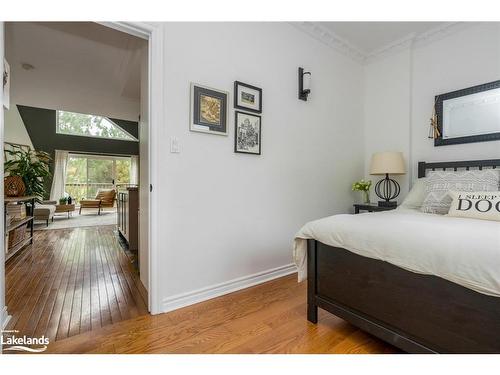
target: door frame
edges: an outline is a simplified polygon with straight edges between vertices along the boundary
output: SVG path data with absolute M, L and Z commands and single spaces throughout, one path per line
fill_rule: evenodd
M 161 297 L 159 285 L 159 273 L 158 209 L 159 198 L 156 193 L 156 189 L 159 172 L 159 130 L 164 122 L 164 116 L 163 105 L 164 101 L 163 48 L 164 43 L 163 28 L 160 23 L 132 22 L 97 22 L 102 25 L 148 40 L 148 126 L 149 138 L 148 159 L 150 192 L 149 197 L 148 254 L 148 283 L 148 308 L 151 314 L 157 314 L 161 312 L 160 307 Z M 5 279 L 4 242 L 3 239 L 0 243 L 0 331 L 9 319 L 5 298 Z M 0 22 L 0 67 L 3 73 L 3 59 L 5 51 L 4 34 L 4 28 L 5 22 Z M 0 154 L 3 154 L 4 130 L 4 114 L 2 101 L 0 100 Z M 3 207 L 3 184 L 0 184 L 0 201 Z M 3 180 L 3 168 L 0 168 L 0 179 Z M 0 217 L 0 226 L 3 226 L 3 213 Z M 0 99 L 2 99 L 2 95 L 0 91 Z
M 163 48 L 164 44 L 163 27 L 161 23 L 145 22 L 97 22 L 105 26 L 148 40 L 148 126 L 149 140 L 148 157 L 150 193 L 149 198 L 148 253 L 148 306 L 150 313 L 154 315 L 160 313 L 161 296 L 159 285 L 159 279 L 160 271 L 159 262 L 158 217 L 159 197 L 156 192 L 159 173 L 160 148 L 159 141 L 161 137 L 158 131 L 164 123 L 164 92 L 163 88 L 164 76 Z

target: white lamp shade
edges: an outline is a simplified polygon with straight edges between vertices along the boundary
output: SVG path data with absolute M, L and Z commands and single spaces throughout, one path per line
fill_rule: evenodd
M 311 88 L 311 73 L 309 72 L 307 72 L 303 74 L 303 89 L 304 91 L 312 89 Z
M 406 174 L 405 163 L 404 158 L 402 152 L 379 152 L 373 154 L 371 159 L 370 172 L 371 175 L 398 174 Z

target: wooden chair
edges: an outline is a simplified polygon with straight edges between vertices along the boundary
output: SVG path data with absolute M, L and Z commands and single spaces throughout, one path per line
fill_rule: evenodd
M 98 215 L 100 215 L 102 208 L 107 207 L 113 207 L 116 196 L 116 189 L 100 189 L 97 193 L 95 199 L 80 200 L 80 207 L 79 212 L 81 215 L 82 208 L 98 208 Z

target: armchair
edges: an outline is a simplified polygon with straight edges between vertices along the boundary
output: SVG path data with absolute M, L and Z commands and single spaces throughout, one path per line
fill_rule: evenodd
M 102 207 L 113 207 L 116 196 L 116 189 L 101 189 L 97 191 L 95 199 L 88 199 L 80 201 L 80 207 L 79 212 L 81 215 L 82 208 L 98 208 L 98 215 L 100 215 Z

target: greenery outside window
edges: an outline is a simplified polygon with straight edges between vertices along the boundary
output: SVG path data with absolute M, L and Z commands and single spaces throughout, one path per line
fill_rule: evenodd
M 138 141 L 138 139 L 133 136 L 108 118 L 100 116 L 57 110 L 56 129 L 56 133 L 61 134 L 111 139 L 126 141 Z
M 66 170 L 65 192 L 69 194 L 77 203 L 83 199 L 93 199 L 99 189 L 105 189 L 118 188 L 121 186 L 129 186 L 131 179 L 131 157 L 104 156 L 77 154 L 70 154 Z

